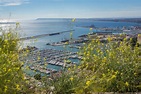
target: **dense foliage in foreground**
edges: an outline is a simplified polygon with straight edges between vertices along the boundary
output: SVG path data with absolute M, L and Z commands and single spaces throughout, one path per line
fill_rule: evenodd
M 22 64 L 19 60 L 18 45 L 18 36 L 16 32 L 12 32 L 14 31 L 11 29 L 7 30 L 9 31 L 7 33 L 6 30 L 2 30 L 2 28 L 0 32 L 3 33 L 0 36 L 0 94 L 19 94 L 23 91 L 25 90 L 25 86 L 23 85 L 25 85 L 23 73 L 21 69 Z
M 140 48 L 136 46 L 132 47 L 130 44 L 132 40 L 128 41 L 125 39 L 124 41 L 116 42 L 112 42 L 110 41 L 111 39 L 109 38 L 109 42 L 105 44 L 100 42 L 99 40 L 93 40 L 89 43 L 85 44 L 85 46 L 80 50 L 82 51 L 78 54 L 84 57 L 81 64 L 72 68 L 69 68 L 68 71 L 58 78 L 51 80 L 52 84 L 49 86 L 53 86 L 54 88 L 53 92 L 56 94 L 69 94 L 73 93 L 80 94 L 90 94 L 93 92 L 137 92 L 141 91 L 141 59 L 140 52 L 141 52 Z M 48 83 L 47 86 L 49 85 Z

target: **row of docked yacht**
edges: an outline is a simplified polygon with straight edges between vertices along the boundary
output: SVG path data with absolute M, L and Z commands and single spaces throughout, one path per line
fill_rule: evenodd
M 33 65 L 29 67 L 31 70 L 39 71 L 39 72 L 48 74 L 52 73 L 56 73 L 57 71 L 54 69 L 49 69 L 45 67 L 38 65 Z
M 76 52 L 72 52 L 60 50 L 50 49 L 41 50 L 37 49 L 39 50 L 30 51 L 28 52 L 26 57 L 22 58 L 21 59 L 21 60 L 26 62 L 26 65 L 30 65 L 33 67 L 30 67 L 30 69 L 39 71 L 44 73 L 48 73 L 47 74 L 51 72 L 47 69 L 40 67 L 48 64 L 50 64 L 56 66 L 60 66 L 64 68 L 65 67 L 69 67 L 74 65 L 74 63 L 72 62 L 67 62 L 66 63 L 67 59 L 72 58 L 79 58 Z

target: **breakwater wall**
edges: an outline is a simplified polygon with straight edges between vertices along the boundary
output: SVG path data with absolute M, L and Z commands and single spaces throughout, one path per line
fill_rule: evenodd
M 76 30 L 67 30 L 68 31 L 55 32 L 57 33 L 44 34 L 38 35 L 27 37 L 22 38 L 18 39 L 19 41 L 24 40 L 34 39 L 48 36 L 53 36 L 58 35 L 64 33 L 75 31 Z

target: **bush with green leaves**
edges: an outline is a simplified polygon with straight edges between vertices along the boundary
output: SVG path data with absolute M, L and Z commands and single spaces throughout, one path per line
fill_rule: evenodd
M 126 39 L 123 40 L 125 41 L 115 42 L 110 41 L 111 40 L 109 37 L 109 41 L 110 42 L 106 44 L 102 43 L 101 44 L 99 40 L 91 40 L 93 41 L 89 43 L 84 46 L 80 54 L 84 56 L 82 63 L 79 67 L 86 75 L 86 81 L 87 85 L 83 85 L 88 87 L 85 89 L 90 89 L 90 91 L 95 92 L 136 92 L 141 90 L 141 69 L 141 58 L 139 55 L 140 52 L 139 47 L 135 46 L 133 50 L 132 47 L 132 43 L 130 46 L 130 42 L 132 39 L 129 41 L 126 41 Z
M 13 29 L 8 29 L 8 33 L 7 30 L 2 30 L 1 28 L 0 32 L 3 33 L 0 36 L 0 94 L 20 94 L 20 93 L 25 91 L 26 87 L 25 89 L 24 75 L 21 68 L 22 66 L 22 62 L 20 62 L 19 57 L 19 51 L 18 53 L 19 48 L 18 35 L 15 30 L 13 32 Z
M 35 74 L 34 77 L 36 80 L 41 80 L 41 74 Z
M 47 78 L 47 79 L 43 81 L 45 85 L 47 92 L 52 92 L 54 94 L 71 94 L 75 93 L 75 87 L 77 87 L 77 82 L 78 84 L 80 80 L 77 78 L 77 76 L 72 75 L 75 73 L 71 71 L 65 71 L 58 74 L 57 72 L 57 74 L 53 74 L 54 77 L 52 78 Z

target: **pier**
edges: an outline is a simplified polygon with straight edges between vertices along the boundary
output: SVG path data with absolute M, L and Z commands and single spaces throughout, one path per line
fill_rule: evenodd
M 45 34 L 37 35 L 29 37 L 20 38 L 19 41 L 24 40 L 26 40 L 38 38 L 49 36 L 59 35 L 60 34 L 69 32 L 76 31 L 74 30 L 68 30 L 66 31 L 58 32 L 49 34 Z
M 56 46 L 60 46 L 68 44 L 76 44 L 88 42 L 89 40 L 85 38 L 80 38 L 82 39 L 78 38 L 80 39 L 76 39 L 64 40 L 59 42 L 47 43 L 46 45 Z

